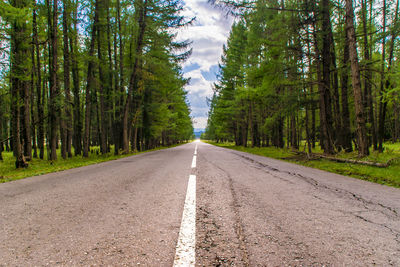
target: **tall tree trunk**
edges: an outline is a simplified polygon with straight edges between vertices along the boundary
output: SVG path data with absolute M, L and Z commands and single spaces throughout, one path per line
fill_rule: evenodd
M 31 130 L 30 109 L 31 91 L 31 87 L 29 82 L 24 80 L 23 85 L 23 109 L 22 108 L 23 116 L 23 126 L 22 130 L 24 143 L 24 156 L 29 160 L 31 159 L 32 155 L 32 147 Z M 26 55 L 29 56 L 28 52 Z
M 81 155 L 82 151 L 82 119 L 81 115 L 80 92 L 79 67 L 77 54 L 78 52 L 78 35 L 77 18 L 77 14 L 78 2 L 76 1 L 74 5 L 73 16 L 73 26 L 74 24 L 73 34 L 70 34 L 70 38 L 69 42 L 71 53 L 72 72 L 73 84 L 73 93 L 74 97 L 73 104 L 73 133 L 74 131 L 73 138 L 73 144 L 75 152 L 75 155 Z
M 12 113 L 12 123 L 13 133 L 12 135 L 13 151 L 16 158 L 16 168 L 25 167 L 25 161 L 23 156 L 21 143 L 20 126 L 20 108 L 18 107 L 20 102 L 20 81 L 16 78 L 12 78 L 12 83 L 11 87 L 12 95 L 11 93 L 12 101 L 11 105 Z
M 120 115 L 122 110 L 122 106 L 124 102 L 124 71 L 123 52 L 124 54 L 122 35 L 121 15 L 120 8 L 120 0 L 117 0 L 117 21 L 118 27 L 119 49 L 119 67 L 117 61 L 117 47 L 116 49 L 117 44 L 116 35 L 114 35 L 115 40 L 114 41 L 114 49 L 115 65 L 116 69 L 119 68 L 119 79 L 116 73 L 115 86 L 115 93 L 116 97 L 115 104 L 116 102 L 115 108 L 114 121 L 115 119 L 114 126 L 114 154 L 117 155 L 122 147 L 122 116 Z
M 323 97 L 324 85 L 323 87 L 322 78 L 321 63 L 319 47 L 318 39 L 316 31 L 316 26 L 314 22 L 313 29 L 314 50 L 315 52 L 315 61 L 317 77 L 318 90 L 319 94 L 319 102 L 320 110 L 319 108 L 320 122 L 320 137 L 319 135 L 321 149 L 325 150 L 326 142 L 326 131 L 327 131 L 326 127 L 327 121 L 326 123 L 325 108 L 325 97 Z
M 310 135 L 309 126 L 309 101 L 307 98 L 306 88 L 304 88 L 304 99 L 306 107 L 305 110 L 305 126 L 306 136 L 307 150 L 310 155 L 312 152 L 312 147 Z
M 350 55 L 349 54 L 349 39 L 345 30 L 345 41 L 343 58 L 343 62 L 341 80 L 342 90 L 341 94 L 342 116 L 342 123 L 341 136 L 342 142 L 341 140 L 342 147 L 347 153 L 353 151 L 352 142 L 351 130 L 350 125 L 350 116 L 348 100 L 348 87 L 349 59 Z
M 332 91 L 333 105 L 333 119 L 335 126 L 335 130 L 333 134 L 334 138 L 336 144 L 339 144 L 339 150 L 342 146 L 339 132 L 342 128 L 341 121 L 342 116 L 340 108 L 339 91 L 338 71 L 337 67 L 336 58 L 335 44 L 333 35 L 331 22 L 329 20 L 328 29 L 329 27 L 328 33 L 330 41 L 331 49 L 330 47 L 331 70 Z
M 353 22 L 354 15 L 352 3 L 352 0 L 346 0 L 346 30 L 348 38 L 349 48 L 349 52 L 351 65 L 352 81 L 354 97 L 356 117 L 357 132 L 358 140 L 358 155 L 361 157 L 367 156 L 369 154 L 368 141 L 366 133 L 366 128 L 364 114 L 364 108 L 362 100 L 362 95 L 361 86 L 359 65 L 357 51 L 356 40 L 356 36 L 354 26 L 354 20 Z
M 2 153 L 4 149 L 4 145 L 2 141 L 0 144 L 0 161 L 3 161 L 3 157 Z M 3 125 L 0 125 L 0 131 L 1 133 L 3 129 L 2 128 Z M 1 104 L 1 99 L 0 102 Z M 0 118 L 2 119 L 1 116 Z
M 367 20 L 367 0 L 361 0 L 362 8 L 362 19 L 363 31 L 364 53 L 365 64 L 364 93 L 364 97 L 363 101 L 366 108 L 366 115 L 368 120 L 370 124 L 370 128 L 369 131 L 371 136 L 373 148 L 375 150 L 377 150 L 377 139 L 375 121 L 374 116 L 374 112 L 372 98 L 372 90 L 371 86 L 372 74 L 371 67 L 369 66 L 370 62 L 370 53 L 368 41 Z
M 93 88 L 94 82 L 94 62 L 93 58 L 94 54 L 97 26 L 96 21 L 98 21 L 98 14 L 95 9 L 95 15 L 94 22 L 92 26 L 92 30 L 90 46 L 89 51 L 89 57 L 87 77 L 86 96 L 85 105 L 86 103 L 85 118 L 85 128 L 83 144 L 83 156 L 88 158 L 89 154 L 90 139 L 91 113 L 91 95 Z
M 3 134 L 7 132 L 6 126 L 5 128 L 4 125 L 4 121 L 7 121 L 5 117 L 4 118 L 5 113 L 1 112 L 0 113 L 0 161 L 3 161 L 3 158 L 2 153 L 4 149 L 4 143 L 6 142 L 2 140 L 5 138 L 6 134 Z M 4 101 L 2 97 L 0 97 L 0 107 L 4 107 L 5 105 Z
M 117 83 L 115 66 L 117 66 L 113 64 L 112 43 L 111 45 L 112 40 L 111 37 L 112 32 L 111 28 L 110 9 L 110 0 L 106 0 L 107 12 L 107 38 L 108 60 L 108 66 L 109 64 L 108 73 L 108 77 L 107 90 L 106 94 L 107 96 L 106 101 L 107 119 L 106 117 L 107 125 L 107 152 L 110 152 L 110 144 L 113 139 L 112 111 L 113 105 L 113 84 Z
M 303 85 L 304 100 L 305 106 L 305 119 L 306 141 L 308 150 L 307 151 L 309 154 L 312 153 L 312 145 L 310 131 L 309 125 L 309 121 L 310 101 L 307 95 L 307 91 L 308 91 L 311 96 L 311 100 L 313 96 L 312 91 L 313 86 L 311 82 L 309 88 L 309 92 L 306 85 Z M 307 33 L 307 57 L 306 61 L 308 61 L 308 65 L 304 64 L 302 70 L 302 77 L 305 82 L 309 81 L 310 83 L 312 79 L 312 73 L 311 75 L 312 67 L 312 63 L 310 37 L 308 31 Z M 305 74 L 305 67 L 307 67 L 310 73 L 308 79 L 307 78 Z M 303 64 L 303 59 L 302 62 Z
M 27 167 L 23 154 L 21 140 L 21 119 L 21 108 L 24 102 L 21 98 L 25 93 L 26 84 L 29 76 L 29 71 L 25 63 L 26 59 L 29 58 L 29 46 L 27 42 L 29 37 L 27 29 L 27 23 L 18 21 L 19 18 L 15 18 L 11 23 L 11 31 L 10 35 L 11 45 L 11 67 L 10 71 L 11 75 L 11 109 L 12 115 L 11 119 L 12 127 L 12 140 L 14 155 L 16 158 L 16 163 L 15 161 L 16 168 Z M 10 2 L 14 8 L 25 8 L 29 5 L 23 0 L 14 0 Z
M 99 122 L 100 138 L 100 149 L 102 154 L 107 154 L 107 141 L 106 136 L 107 126 L 106 117 L 108 113 L 105 107 L 105 92 L 104 88 L 107 84 L 106 76 L 104 72 L 103 65 L 107 65 L 103 57 L 102 45 L 103 39 L 103 34 L 102 34 L 105 30 L 104 23 L 104 18 L 103 14 L 105 7 L 104 0 L 96 0 L 96 5 L 95 10 L 96 14 L 94 23 L 97 24 L 97 53 L 99 62 L 98 66 L 99 70 L 99 75 L 100 83 L 98 87 L 98 91 L 100 100 L 99 102 L 100 106 L 99 119 L 98 124 Z
M 144 2 L 140 2 L 138 11 L 139 15 L 138 23 L 139 29 L 138 36 L 136 40 L 136 52 L 132 71 L 129 84 L 128 93 L 125 103 L 123 112 L 122 125 L 122 133 L 123 149 L 124 153 L 129 153 L 129 139 L 128 132 L 131 125 L 128 125 L 129 117 L 129 112 L 131 108 L 132 102 L 133 93 L 137 90 L 139 77 L 139 66 L 140 58 L 142 54 L 142 51 L 144 43 L 144 36 L 146 28 L 146 19 L 148 10 L 147 1 L 148 0 L 144 0 Z
M 37 153 L 36 138 L 36 130 L 37 118 L 34 110 L 35 102 L 35 92 L 34 94 L 36 75 L 36 71 L 35 56 L 34 35 L 32 34 L 31 55 L 31 80 L 30 87 L 31 91 L 30 96 L 30 102 L 31 126 L 30 124 L 31 129 L 32 143 L 33 153 L 33 157 L 36 158 L 38 157 Z M 0 131 L 0 137 L 1 135 L 1 129 Z
M 308 146 L 309 144 L 309 153 L 311 153 L 311 148 L 316 148 L 315 147 L 315 114 L 315 106 L 313 85 L 311 82 L 310 87 L 310 99 L 307 99 L 307 95 L 305 90 L 306 115 L 306 129 L 308 132 L 308 123 L 309 119 L 308 114 L 308 110 L 311 106 L 311 133 L 307 132 L 306 131 Z M 312 75 L 311 73 L 313 69 L 312 65 L 313 59 L 312 61 L 311 46 L 311 37 L 307 31 L 307 50 L 308 58 L 309 66 L 308 64 L 310 75 L 310 83 L 312 79 Z M 310 146 L 311 143 L 311 147 Z
M 392 137 L 393 142 L 398 142 L 400 134 L 400 113 L 398 99 L 398 94 L 396 93 L 394 97 L 393 103 L 394 115 L 394 128 L 393 139 Z
M 67 158 L 67 123 L 67 111 L 69 103 L 67 101 L 67 96 L 66 96 L 63 110 L 60 109 L 60 125 L 61 147 L 61 155 L 63 159 Z M 67 90 L 69 90 L 69 84 L 66 83 L 67 80 L 69 83 L 69 69 L 68 56 L 66 57 L 66 53 L 68 54 L 68 48 L 67 46 L 67 51 L 65 51 L 65 37 L 68 33 L 68 32 L 65 25 L 66 23 L 66 0 L 63 0 L 63 22 L 62 20 L 63 28 L 63 37 L 64 47 L 63 51 L 64 67 L 64 93 L 67 94 Z M 68 70 L 68 72 L 65 71 Z
M 34 97 L 33 93 L 34 85 L 34 73 L 33 68 L 34 60 L 33 45 L 31 44 L 28 51 L 29 55 L 31 59 L 31 64 L 29 68 L 30 77 L 30 81 L 24 81 L 24 89 L 23 98 L 24 102 L 23 109 L 24 120 L 23 124 L 24 126 L 22 130 L 23 131 L 24 145 L 24 155 L 27 159 L 31 160 L 32 156 L 32 134 L 35 131 L 32 131 L 33 125 L 34 120 L 31 120 L 31 116 L 34 116 L 32 102 L 33 104 L 32 98 Z
M 58 96 L 57 94 L 58 90 L 57 85 L 58 85 L 57 76 L 58 66 L 57 62 L 58 56 L 57 50 L 58 46 L 57 32 L 58 12 L 58 0 L 53 0 L 53 8 L 51 7 L 50 0 L 47 0 L 48 10 L 48 16 L 49 36 L 50 34 L 49 43 L 49 64 L 50 88 L 49 111 L 48 109 L 49 116 L 50 138 L 50 160 L 56 160 L 57 158 L 56 147 L 57 149 L 57 114 L 59 109 L 57 101 Z
M 386 49 L 386 0 L 383 0 L 383 5 L 382 24 L 383 28 L 382 43 L 382 55 L 381 70 L 380 93 L 379 97 L 380 101 L 379 102 L 379 114 L 378 137 L 378 148 L 380 152 L 383 152 L 383 145 L 385 125 L 385 119 L 386 107 L 387 103 L 385 99 L 384 98 L 384 85 L 385 81 Z
M 392 69 L 393 60 L 394 52 L 395 41 L 398 36 L 398 22 L 399 4 L 399 0 L 397 0 L 396 3 L 395 13 L 394 18 L 392 24 L 393 25 L 391 29 L 391 38 L 389 46 L 388 68 L 388 74 L 386 78 L 385 85 L 385 90 L 386 92 L 390 90 L 392 85 L 391 82 L 390 77 L 390 73 Z M 394 93 L 393 102 L 393 106 L 394 118 L 398 117 L 398 113 L 397 92 Z M 396 118 L 395 123 L 394 135 L 397 140 L 398 132 L 398 121 Z M 384 111 L 383 116 L 383 122 L 385 119 L 386 109 L 387 105 L 387 101 L 385 101 Z
M 322 0 L 321 3 L 322 29 L 322 48 L 321 55 L 322 73 L 322 77 L 320 89 L 320 114 L 321 126 L 323 133 L 324 152 L 327 154 L 334 154 L 333 136 L 332 123 L 333 123 L 332 118 L 331 96 L 330 89 L 331 89 L 330 82 L 330 71 L 332 61 L 331 58 L 331 41 L 329 37 L 330 21 L 330 11 L 329 0 Z
M 38 125 L 37 142 L 39 150 L 39 158 L 42 159 L 44 158 L 44 116 L 42 96 L 42 82 L 41 69 L 40 52 L 40 48 L 38 39 L 37 24 L 37 15 L 36 11 L 37 7 L 34 4 L 33 17 L 33 35 L 35 47 L 36 57 L 36 68 L 35 66 L 36 72 L 36 97 L 37 97 L 36 101 L 38 118 Z M 35 3 L 37 1 L 32 1 Z
M 64 82 L 65 104 L 64 110 L 65 114 L 65 125 L 66 129 L 64 131 L 64 137 L 66 144 L 66 150 L 68 157 L 72 157 L 71 145 L 72 141 L 72 121 L 71 106 L 70 83 L 70 65 L 69 42 L 69 27 L 70 5 L 68 0 L 63 0 L 63 35 L 64 49 L 63 53 L 64 61 Z
M 292 150 L 293 149 L 298 150 L 297 137 L 297 132 L 296 123 L 295 114 L 292 114 L 290 117 L 290 131 L 291 139 L 290 137 L 291 143 Z
M 120 154 L 119 153 L 121 137 L 121 133 L 120 126 L 121 128 L 120 117 L 121 119 L 120 112 L 120 108 L 123 102 L 123 99 L 121 102 L 121 95 L 124 95 L 120 91 L 120 89 L 117 68 L 118 70 L 117 48 L 117 34 L 114 34 L 114 61 L 115 71 L 114 96 L 114 110 L 112 124 L 113 133 L 114 153 L 116 155 Z M 121 75 L 121 73 L 118 74 Z

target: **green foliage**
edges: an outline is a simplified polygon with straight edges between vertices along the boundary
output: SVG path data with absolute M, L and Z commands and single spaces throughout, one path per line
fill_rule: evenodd
M 209 138 L 216 140 L 232 140 L 237 144 L 246 143 L 247 135 L 252 135 L 254 141 L 256 136 L 272 136 L 281 120 L 281 116 L 290 113 L 294 107 L 298 106 L 298 96 L 286 88 L 291 87 L 297 87 L 296 83 L 288 78 L 288 69 L 293 68 L 293 63 L 287 60 L 294 57 L 286 46 L 296 33 L 289 27 L 282 23 L 288 16 L 284 13 L 280 13 L 267 7 L 276 6 L 276 3 L 260 0 L 255 2 L 255 8 L 243 15 L 243 19 L 233 25 L 222 59 L 220 79 L 214 96 L 212 100 L 212 108 L 209 114 L 208 127 L 205 135 Z
M 272 145 L 278 147 L 288 146 L 297 149 L 302 140 L 308 140 L 311 147 L 319 140 L 321 145 L 326 144 L 326 153 L 339 153 L 342 149 L 350 150 L 352 142 L 357 142 L 355 107 L 362 108 L 354 100 L 348 49 L 350 43 L 346 41 L 345 12 L 345 2 L 321 1 L 291 1 L 255 0 L 244 9 L 234 1 L 223 1 L 239 15 L 237 21 L 232 27 L 221 61 L 219 78 L 215 86 L 215 92 L 210 102 L 210 109 L 207 128 L 204 137 L 219 141 L 233 141 L 237 145 L 250 146 Z M 363 139 L 362 143 L 377 148 L 378 142 L 391 139 L 396 142 L 400 139 L 399 76 L 399 21 L 396 1 L 376 2 L 364 1 L 356 9 L 356 24 L 362 96 L 368 142 Z M 382 11 L 382 4 L 386 4 L 386 24 L 383 28 Z
M 0 2 L 0 12 L 2 19 L 11 22 L 18 24 L 25 24 L 27 20 L 28 21 L 29 21 L 29 17 L 31 13 L 30 10 L 30 2 L 27 0 L 13 0 L 14 4 L 14 5 L 9 4 L 4 1 Z
M 152 30 L 149 42 L 148 50 L 143 57 L 144 62 L 143 71 L 143 117 L 142 125 L 148 130 L 145 135 L 149 142 L 161 142 L 162 144 L 173 143 L 179 140 L 188 140 L 192 137 L 193 129 L 186 97 L 186 93 L 183 88 L 187 81 L 182 75 L 180 66 L 178 65 L 181 55 L 175 55 L 170 53 L 171 48 L 177 46 L 181 49 L 187 48 L 188 43 L 175 43 L 173 35 L 163 30 L 162 31 Z M 169 27 L 165 17 L 164 20 L 154 21 L 152 26 L 157 28 L 164 29 L 165 25 Z
M 172 145 L 192 138 L 193 130 L 189 106 L 184 88 L 187 82 L 182 73 L 180 63 L 187 59 L 191 52 L 189 41 L 177 42 L 176 30 L 190 24 L 193 19 L 182 16 L 184 2 L 180 0 L 142 1 L 115 0 L 51 1 L 11 0 L 0 2 L 0 121 L 0 139 L 13 139 L 13 135 L 20 135 L 22 153 L 28 158 L 33 158 L 34 145 L 43 153 L 43 146 L 49 145 L 53 151 L 56 143 L 62 149 L 64 157 L 72 155 L 75 147 L 78 155 L 86 150 L 88 145 L 102 147 L 101 151 L 105 156 L 115 147 L 114 153 L 119 153 L 127 138 L 133 150 L 147 150 L 163 145 Z M 44 164 L 34 158 L 28 166 L 32 171 Z M 19 113 L 16 119 L 20 126 L 17 134 L 16 122 L 11 120 L 11 114 L 17 114 L 17 109 Z M 123 139 L 123 129 L 127 130 L 129 137 Z M 125 113 L 129 119 L 123 121 Z M 23 161 L 21 152 L 19 158 Z M 16 164 L 10 164 L 11 169 Z

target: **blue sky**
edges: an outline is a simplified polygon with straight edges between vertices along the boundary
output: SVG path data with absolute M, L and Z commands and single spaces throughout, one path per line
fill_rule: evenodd
M 226 42 L 233 20 L 231 17 L 226 17 L 224 11 L 211 5 L 205 0 L 186 0 L 183 14 L 188 17 L 196 17 L 194 24 L 180 31 L 177 39 L 184 40 L 188 39 L 192 41 L 193 52 L 191 56 L 183 65 L 184 76 L 192 78 L 190 84 L 185 87 L 188 92 L 188 99 L 190 103 L 194 122 L 194 128 L 206 128 L 208 107 L 206 98 L 212 96 L 212 85 L 216 78 L 216 74 L 218 71 L 218 63 L 221 57 L 223 44 Z

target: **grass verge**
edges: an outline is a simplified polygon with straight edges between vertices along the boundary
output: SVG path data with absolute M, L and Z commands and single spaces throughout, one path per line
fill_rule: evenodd
M 236 150 L 258 155 L 286 161 L 339 174 L 353 177 L 381 184 L 400 188 L 400 161 L 396 160 L 388 168 L 382 168 L 349 163 L 343 163 L 335 162 L 323 159 L 314 159 L 310 160 L 305 157 L 292 152 L 290 149 L 270 147 L 253 148 L 249 147 L 236 146 L 232 143 L 218 143 L 207 141 L 206 142 L 217 146 Z M 396 158 L 400 157 L 400 144 L 389 144 L 387 150 L 383 153 L 372 152 L 370 156 L 362 159 L 362 160 L 386 163 L 390 159 Z M 352 153 L 341 153 L 336 156 L 343 158 L 356 158 L 357 156 L 356 152 Z M 313 153 L 318 153 L 318 151 L 313 151 Z
M 81 156 L 76 156 L 63 160 L 58 149 L 58 160 L 54 161 L 42 160 L 34 157 L 29 163 L 29 167 L 24 169 L 15 169 L 15 159 L 12 154 L 12 152 L 3 152 L 4 161 L 0 161 L 0 183 L 2 183 L 22 179 L 28 177 L 40 175 L 80 167 L 103 162 L 117 159 L 139 154 L 168 148 L 177 146 L 181 144 L 178 144 L 166 147 L 159 147 L 155 149 L 121 155 L 115 155 L 111 153 L 100 155 L 96 153 L 89 153 L 89 157 L 85 158 Z M 47 158 L 46 152 L 44 158 Z M 95 148 L 94 151 L 98 151 Z

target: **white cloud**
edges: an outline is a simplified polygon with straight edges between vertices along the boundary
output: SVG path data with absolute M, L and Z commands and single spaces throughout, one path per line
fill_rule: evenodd
M 205 129 L 207 125 L 207 117 L 195 117 L 193 120 L 193 125 L 195 129 Z
M 183 15 L 190 17 L 197 17 L 193 25 L 181 30 L 177 35 L 178 40 L 184 40 L 188 39 L 192 41 L 193 52 L 191 56 L 182 66 L 185 67 L 195 64 L 200 67 L 196 69 L 191 69 L 183 75 L 187 78 L 191 78 L 191 83 L 185 87 L 189 94 L 188 98 L 191 103 L 192 115 L 194 118 L 194 128 L 205 128 L 207 120 L 206 114 L 208 109 L 206 97 L 211 97 L 213 93 L 212 88 L 213 81 L 207 81 L 201 72 L 208 73 L 213 66 L 217 65 L 221 57 L 223 44 L 226 43 L 233 19 L 230 17 L 226 17 L 224 12 L 208 3 L 207 0 L 186 0 Z M 195 104 L 191 102 L 195 100 Z

